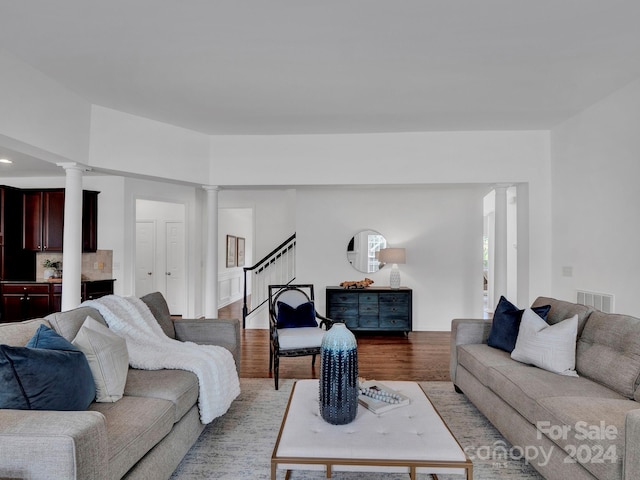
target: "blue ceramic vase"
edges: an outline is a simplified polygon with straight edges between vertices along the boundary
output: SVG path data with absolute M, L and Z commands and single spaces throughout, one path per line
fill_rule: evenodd
M 341 425 L 349 423 L 355 419 L 357 413 L 359 392 L 358 385 L 358 373 L 357 342 L 352 332 L 348 330 L 344 323 L 335 323 L 332 328 L 325 333 L 321 346 L 321 367 L 319 385 L 319 395 L 320 413 L 323 419 L 329 423 L 336 425 Z

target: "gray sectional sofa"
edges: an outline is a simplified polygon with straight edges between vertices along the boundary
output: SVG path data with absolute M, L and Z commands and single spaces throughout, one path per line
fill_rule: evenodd
M 154 371 L 129 369 L 123 398 L 111 403 L 92 403 L 87 411 L 51 411 L 0 409 L 0 478 L 44 480 L 57 479 L 99 480 L 132 479 L 168 479 L 185 454 L 195 442 L 204 428 L 198 413 L 198 379 L 195 374 L 184 370 L 158 370 Z M 233 354 L 238 372 L 240 367 L 240 325 L 238 320 L 207 319 L 189 320 L 171 320 L 165 300 L 160 293 L 153 293 L 141 298 L 149 307 L 167 335 L 182 341 L 225 346 Z M 106 325 L 98 311 L 88 307 L 80 307 L 70 311 L 52 314 L 45 318 L 15 323 L 0 324 L 0 344 L 24 346 L 41 324 L 49 326 L 69 341 L 74 338 L 88 315 Z
M 589 479 L 611 480 L 640 478 L 640 319 L 624 315 L 606 314 L 581 305 L 540 296 L 531 306 L 552 305 L 547 317 L 548 324 L 554 324 L 578 314 L 578 331 L 576 349 L 576 369 L 578 377 L 564 376 L 513 360 L 508 352 L 486 345 L 492 322 L 487 320 L 457 319 L 452 321 L 450 377 L 458 391 L 463 392 L 468 398 L 516 448 L 489 445 L 495 461 L 524 454 L 529 462 L 547 479 L 556 480 Z

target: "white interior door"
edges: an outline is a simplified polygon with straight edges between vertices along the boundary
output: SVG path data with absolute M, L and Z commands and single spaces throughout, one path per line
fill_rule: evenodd
M 155 271 L 155 267 L 156 225 L 154 221 L 136 221 L 136 266 L 135 289 L 135 294 L 139 297 L 156 290 Z
M 183 315 L 185 308 L 185 297 L 184 284 L 185 276 L 184 272 L 185 258 L 184 222 L 167 221 L 165 225 L 166 249 L 166 295 L 167 301 L 170 311 L 173 315 Z

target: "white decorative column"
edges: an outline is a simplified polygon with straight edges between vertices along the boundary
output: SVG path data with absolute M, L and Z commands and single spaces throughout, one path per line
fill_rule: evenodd
M 206 243 L 205 266 L 205 318 L 217 318 L 218 314 L 218 208 L 218 197 L 219 187 L 215 186 L 204 186 L 207 196 L 207 203 L 206 220 L 207 228 Z
M 85 166 L 75 163 L 58 163 L 57 165 L 64 168 L 66 174 L 63 243 L 63 274 L 61 307 L 62 311 L 70 310 L 80 305 L 81 301 L 81 278 L 82 256 L 82 211 L 83 197 L 82 182 L 83 172 L 89 169 Z
M 495 222 L 494 245 L 494 288 L 493 292 L 494 298 L 494 306 L 498 304 L 501 294 L 506 296 L 507 286 L 507 190 L 510 185 L 495 185 Z

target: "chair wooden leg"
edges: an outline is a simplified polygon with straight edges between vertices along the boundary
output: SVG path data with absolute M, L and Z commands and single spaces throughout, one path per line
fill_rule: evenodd
M 274 374 L 275 386 L 275 390 L 278 390 L 279 385 L 279 357 L 275 354 L 273 359 L 274 365 Z
M 273 360 L 274 355 L 273 354 L 273 349 L 274 348 L 270 347 L 269 358 L 269 372 L 272 372 Z
M 316 358 L 316 354 L 313 354 L 312 357 L 312 366 L 315 366 Z

